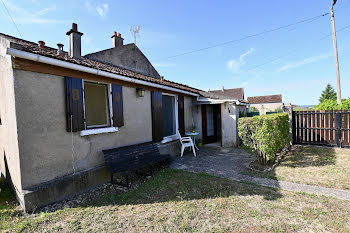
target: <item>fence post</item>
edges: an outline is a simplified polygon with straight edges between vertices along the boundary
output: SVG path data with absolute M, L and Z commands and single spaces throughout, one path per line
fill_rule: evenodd
M 295 143 L 295 132 L 296 128 L 295 123 L 295 115 L 296 115 L 294 111 L 292 109 L 292 113 L 291 116 L 292 114 L 291 121 L 291 126 L 292 130 L 291 128 L 292 134 L 292 139 L 291 141 L 293 146 Z
M 342 117 L 341 112 L 336 112 L 336 137 L 337 147 L 341 147 L 341 141 L 342 141 L 341 137 L 342 133 L 341 135 L 341 129 Z

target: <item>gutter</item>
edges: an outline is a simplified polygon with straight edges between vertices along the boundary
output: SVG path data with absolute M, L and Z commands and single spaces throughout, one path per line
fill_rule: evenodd
M 44 56 L 12 48 L 7 48 L 6 54 L 16 57 L 38 62 L 42 63 L 56 66 L 66 68 L 83 72 L 92 74 L 106 77 L 119 80 L 133 83 L 157 88 L 171 91 L 185 94 L 198 97 L 201 95 L 187 91 L 163 85 L 145 81 L 132 78 L 104 71 L 99 70 L 97 69 L 84 66 L 65 61 L 60 60 Z
M 203 98 L 197 97 L 197 102 L 203 102 L 203 104 L 207 103 L 208 102 L 212 104 L 215 104 L 228 103 L 226 102 L 231 103 L 235 103 L 237 105 L 249 106 L 251 104 L 247 104 L 239 101 L 240 100 L 234 99 L 217 99 Z

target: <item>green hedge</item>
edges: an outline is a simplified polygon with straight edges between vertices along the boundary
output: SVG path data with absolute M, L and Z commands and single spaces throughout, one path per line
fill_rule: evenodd
M 341 104 L 341 105 L 338 104 L 336 99 L 334 100 L 327 99 L 325 100 L 319 104 L 313 107 L 312 109 L 317 110 L 350 110 L 350 99 L 342 99 Z
M 244 146 L 254 149 L 257 153 L 259 159 L 261 163 L 265 164 L 269 161 L 275 159 L 275 153 L 279 151 L 288 146 L 290 142 L 289 127 L 289 118 L 287 113 L 280 113 L 276 114 L 258 116 L 241 118 L 238 121 L 238 134 L 241 139 Z

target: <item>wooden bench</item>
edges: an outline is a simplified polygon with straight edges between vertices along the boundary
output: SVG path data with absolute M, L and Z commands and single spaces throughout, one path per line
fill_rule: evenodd
M 126 187 L 129 188 L 129 181 L 128 177 L 129 173 L 137 171 L 144 168 L 149 168 L 153 169 L 153 166 L 162 163 L 169 163 L 171 158 L 170 155 L 161 155 L 156 144 L 152 142 L 146 142 L 144 143 L 116 148 L 107 150 L 103 150 L 105 162 L 108 169 L 111 173 L 111 183 L 113 183 L 113 177 L 114 173 L 119 173 L 126 178 Z

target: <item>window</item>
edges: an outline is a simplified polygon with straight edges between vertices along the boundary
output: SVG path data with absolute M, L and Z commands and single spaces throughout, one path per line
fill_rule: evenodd
M 163 94 L 162 99 L 163 122 L 163 137 L 165 138 L 170 137 L 176 135 L 176 131 L 178 127 L 177 112 L 177 105 L 176 96 L 168 95 Z
M 111 126 L 110 113 L 109 109 L 108 86 L 107 84 L 101 84 L 88 82 L 84 82 L 84 99 L 85 111 L 86 127 L 87 129 L 105 127 Z

